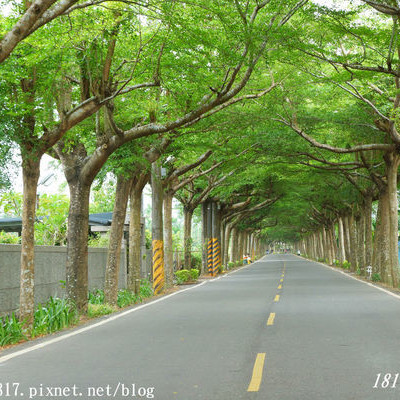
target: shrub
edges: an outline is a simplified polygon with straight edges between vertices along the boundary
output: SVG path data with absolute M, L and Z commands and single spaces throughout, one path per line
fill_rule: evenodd
M 371 278 L 373 282 L 379 282 L 381 281 L 381 277 L 379 273 L 374 273 Z
M 198 269 L 200 269 L 202 264 L 202 257 L 201 253 L 199 254 L 192 253 L 191 256 L 191 268 Z
M 109 244 L 109 241 L 110 237 L 109 233 L 107 233 L 103 235 L 99 234 L 96 234 L 96 236 L 93 236 L 89 237 L 88 242 L 88 246 L 90 247 L 94 247 L 107 248 Z
M 100 316 L 109 314 L 113 312 L 117 311 L 117 308 L 112 306 L 108 304 L 89 304 L 88 307 L 88 316 L 92 318 Z
M 191 269 L 190 272 L 190 280 L 195 281 L 198 279 L 199 275 L 199 270 L 197 269 Z
M 20 342 L 21 340 L 25 340 L 27 339 L 23 332 L 23 323 L 18 321 L 14 313 L 13 312 L 11 316 L 7 316 L 0 318 L 0 346 L 3 346 Z
M 227 268 L 228 269 L 232 269 L 235 265 L 235 263 L 230 261 L 229 263 L 228 261 Z
M 50 297 L 50 299 L 43 305 L 39 303 L 34 315 L 34 322 L 32 335 L 35 336 L 39 334 L 55 332 L 77 322 L 78 318 L 78 314 L 76 308 L 70 300 Z
M 186 282 L 190 280 L 191 276 L 189 271 L 185 269 L 182 270 L 174 272 L 177 280 L 177 284 L 179 285 Z
M 20 243 L 20 238 L 15 234 L 2 231 L 0 231 L 0 243 L 7 244 L 16 244 Z
M 351 265 L 348 261 L 345 260 L 342 265 L 342 268 L 345 269 L 350 269 Z

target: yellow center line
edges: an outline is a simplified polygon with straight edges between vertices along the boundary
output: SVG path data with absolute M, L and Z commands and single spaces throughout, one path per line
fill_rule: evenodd
M 280 299 L 280 295 L 276 295 L 274 299 L 274 302 L 278 302 Z
M 267 321 L 267 326 L 270 326 L 274 324 L 275 315 L 276 314 L 271 312 Z
M 278 287 L 278 289 L 282 289 L 282 285 L 280 284 Z
M 282 283 L 284 279 L 283 278 L 279 281 Z
M 262 378 L 263 368 L 265 360 L 265 353 L 258 353 L 255 362 L 253 369 L 252 377 L 249 385 L 247 391 L 250 392 L 258 392 L 261 384 Z

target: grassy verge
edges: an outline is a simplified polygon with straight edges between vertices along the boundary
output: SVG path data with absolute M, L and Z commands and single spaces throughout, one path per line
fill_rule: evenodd
M 19 321 L 14 313 L 10 316 L 0 317 L 0 347 L 15 344 L 64 329 L 78 324 L 82 316 L 79 315 L 74 304 L 70 300 L 51 297 L 46 303 L 38 305 L 35 311 L 33 327 L 29 329 L 24 328 L 24 321 Z M 120 290 L 118 294 L 117 306 L 113 306 L 104 303 L 104 293 L 101 289 L 89 293 L 88 313 L 83 317 L 90 318 L 94 318 L 112 313 L 121 309 L 141 302 L 145 299 L 153 296 L 153 292 L 151 284 L 148 280 L 141 280 L 140 294 L 136 295 L 128 290 Z

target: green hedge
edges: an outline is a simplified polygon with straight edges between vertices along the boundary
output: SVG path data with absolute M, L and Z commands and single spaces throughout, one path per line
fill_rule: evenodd
M 175 272 L 175 276 L 177 281 L 178 286 L 179 285 L 189 281 L 197 281 L 197 280 L 199 276 L 199 271 L 198 269 L 194 269 L 188 270 L 185 269 Z

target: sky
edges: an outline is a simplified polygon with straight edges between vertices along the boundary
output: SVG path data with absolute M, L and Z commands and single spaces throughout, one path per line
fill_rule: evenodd
M 54 167 L 55 160 L 49 156 L 45 154 L 42 159 L 41 164 L 41 171 L 39 181 L 38 194 L 54 194 L 59 193 L 68 194 L 68 189 L 64 175 L 61 166 Z M 18 168 L 15 178 L 13 180 L 13 190 L 22 193 L 23 189 L 22 176 L 22 168 Z M 60 188 L 63 184 L 64 189 Z

